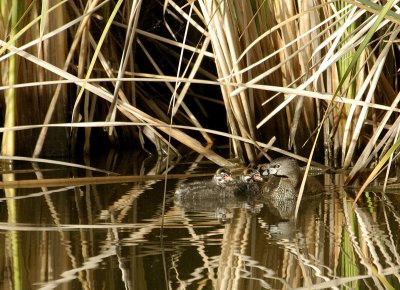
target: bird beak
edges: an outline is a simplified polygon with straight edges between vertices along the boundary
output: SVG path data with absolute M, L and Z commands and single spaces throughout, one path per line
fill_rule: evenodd
M 253 178 L 254 181 L 263 181 L 263 179 L 261 175 L 254 175 Z
M 262 176 L 266 176 L 270 175 L 269 170 L 269 168 L 264 169 L 266 170 L 261 171 L 262 175 Z
M 263 176 L 273 175 L 277 175 L 278 174 L 278 170 L 275 168 L 274 168 L 268 167 L 270 168 L 266 168 L 262 173 Z
M 232 181 L 233 179 L 233 177 L 228 175 L 224 177 L 224 180 L 227 181 Z

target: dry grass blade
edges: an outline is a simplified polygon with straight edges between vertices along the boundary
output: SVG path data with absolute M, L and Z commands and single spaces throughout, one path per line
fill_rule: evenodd
M 398 139 L 388 151 L 379 161 L 364 183 L 358 191 L 355 199 L 354 203 L 356 203 L 358 199 L 359 199 L 366 188 L 376 177 L 378 172 L 380 171 L 392 155 L 400 146 L 400 139 Z
M 375 60 L 370 72 L 364 81 L 361 88 L 358 91 L 357 95 L 355 99 L 358 100 L 363 96 L 368 85 L 369 89 L 364 102 L 371 102 L 374 94 L 383 69 L 385 64 L 386 57 L 390 50 L 391 46 L 390 42 L 393 41 L 400 30 L 396 29 L 391 36 L 389 42 L 382 51 L 377 59 Z M 344 159 L 343 165 L 345 168 L 349 166 L 352 158 L 355 152 L 356 144 L 360 136 L 361 132 L 362 126 L 364 126 L 365 120 L 367 116 L 368 111 L 368 107 L 363 107 L 359 113 L 358 113 L 356 125 L 353 129 L 353 133 L 350 145 L 347 151 L 343 151 L 343 155 Z M 347 120 L 346 127 L 349 128 L 351 123 L 355 122 L 353 115 L 355 111 L 356 107 L 352 106 L 349 112 Z M 346 140 L 347 134 L 344 134 L 344 140 Z M 345 133 L 349 131 L 350 130 L 345 130 Z M 345 145 L 343 150 L 345 150 Z M 345 142 L 342 144 L 346 144 Z
M 67 187 L 74 186 L 72 187 L 87 185 L 110 184 L 144 181 L 157 181 L 165 177 L 165 174 L 146 175 L 126 175 L 122 176 L 103 170 L 87 166 L 65 162 L 53 162 L 52 160 L 38 159 L 29 160 L 22 157 L 14 160 L 22 160 L 38 162 L 45 162 L 50 164 L 61 165 L 70 167 L 81 168 L 87 170 L 95 171 L 108 174 L 114 174 L 114 176 L 79 177 L 73 178 L 59 178 L 23 180 L 0 181 L 0 188 L 18 188 L 59 187 L 63 186 Z M 168 179 L 172 180 L 175 179 L 181 179 L 188 176 L 186 174 L 168 174 Z M 212 173 L 200 173 L 196 174 L 191 174 L 191 177 L 195 178 L 208 176 L 207 177 L 212 176 Z M 30 197 L 36 197 L 39 195 L 27 196 Z M 1 200 L 9 200 L 10 198 L 6 198 Z M 22 197 L 18 198 L 22 200 Z M 17 199 L 17 198 L 11 198 L 12 199 Z M 66 190 L 67 188 L 62 189 Z
M 0 156 L 0 160 L 8 160 L 19 161 L 34 162 L 51 164 L 56 165 L 78 168 L 95 171 L 100 172 L 107 174 L 115 175 L 115 173 L 113 172 L 108 171 L 88 166 L 67 162 L 48 159 L 17 156 Z
M 77 121 L 78 117 L 77 107 L 84 92 L 87 81 L 91 74 L 93 69 L 102 45 L 104 41 L 111 26 L 112 22 L 114 18 L 118 12 L 119 7 L 122 5 L 123 1 L 119 0 L 116 4 L 110 16 L 102 33 L 98 42 L 91 61 L 85 76 L 85 80 L 82 86 L 81 87 L 75 102 L 72 115 L 72 120 Z
M 181 43 L 167 38 L 144 31 L 138 28 L 136 32 L 140 35 L 142 35 L 148 38 L 156 41 L 163 42 L 170 45 L 175 46 L 178 48 L 183 49 L 196 53 L 200 53 L 200 49 L 197 48 L 190 45 L 184 44 Z M 208 51 L 204 53 L 204 55 L 211 58 L 215 58 L 215 55 L 211 52 Z
M 240 68 L 237 64 L 237 59 L 240 49 L 239 32 L 232 21 L 231 16 L 234 12 L 236 8 L 234 2 L 228 1 L 223 3 L 198 1 L 208 27 L 212 45 L 216 56 L 218 76 L 222 85 L 221 89 L 225 106 L 227 112 L 228 124 L 232 133 L 237 135 L 248 136 L 255 139 L 254 122 L 254 109 L 253 100 L 243 93 L 236 97 L 231 98 L 232 88 L 224 85 L 228 81 L 224 78 L 231 75 Z M 255 161 L 255 154 L 253 148 L 245 145 L 243 149 L 240 144 L 233 142 L 234 148 L 237 155 L 242 156 L 245 154 L 250 161 Z M 242 76 L 234 76 L 231 78 L 233 82 L 242 83 Z
M 14 127 L 0 128 L 0 132 L 28 130 L 46 128 L 57 128 L 61 127 L 68 128 L 81 128 L 106 127 L 113 126 L 111 127 L 124 126 L 133 126 L 137 127 L 144 126 L 150 126 L 156 128 L 166 127 L 170 128 L 174 128 L 184 130 L 198 131 L 205 134 L 211 134 L 220 136 L 225 137 L 231 139 L 235 139 L 242 142 L 253 144 L 254 140 L 239 136 L 219 131 L 209 129 L 192 127 L 193 126 L 176 125 L 152 123 L 142 122 L 81 122 L 77 123 L 64 123 L 36 125 L 16 126 Z M 297 159 L 305 161 L 307 159 L 303 159 L 296 155 L 286 151 L 271 146 L 273 142 L 268 144 L 260 142 L 257 142 L 256 146 L 266 149 L 270 149 L 281 153 L 285 155 L 291 156 Z
M 0 49 L 0 55 L 1 55 L 7 50 L 7 46 L 12 44 L 32 27 L 37 22 L 41 21 L 42 17 L 42 15 L 41 15 L 37 17 L 27 25 L 21 29 L 20 28 L 16 34 L 11 36 L 9 41 L 1 48 Z M 60 7 L 67 2 L 68 2 L 68 0 L 64 0 L 51 7 L 47 10 L 47 14 L 55 10 Z M 43 40 L 43 38 L 40 39 Z
M 233 163 L 227 160 L 206 147 L 202 146 L 200 142 L 178 130 L 170 128 L 161 127 L 159 129 L 187 146 L 197 152 L 206 156 L 206 157 L 220 166 L 233 167 Z M 56 74 L 72 81 L 79 86 L 83 86 L 85 82 L 66 72 L 23 51 L 18 51 L 14 46 L 8 46 L 8 49 L 15 52 L 26 59 L 46 68 Z M 126 103 L 118 102 L 118 106 L 121 112 L 129 118 L 138 118 L 147 122 L 160 125 L 165 125 L 165 123 L 149 115 Z M 85 89 L 101 97 L 110 102 L 113 99 L 111 94 L 101 87 L 86 83 Z M 0 40 L 0 45 L 4 45 L 6 43 Z
M 190 122 L 195 126 L 199 128 L 203 128 L 202 127 L 200 123 L 195 116 L 190 110 L 188 106 L 183 102 L 183 97 L 180 101 L 182 107 L 184 111 L 189 117 Z M 164 76 L 163 72 L 151 55 L 145 48 L 140 40 L 137 41 L 139 45 L 145 53 L 149 60 L 152 65 L 157 72 L 159 76 Z M 171 83 L 169 82 L 165 82 L 166 85 L 173 96 L 175 91 L 175 90 Z M 202 134 L 206 141 L 211 144 L 212 143 L 212 139 L 205 133 L 203 134 Z M 186 84 L 190 84 L 191 83 L 191 79 L 185 79 L 187 80 Z M 182 93 L 185 93 L 182 90 L 181 94 L 182 97 Z M 193 68 L 194 71 L 196 71 L 196 68 Z M 179 80 L 178 83 L 182 83 Z M 172 77 L 171 80 L 174 80 Z M 175 108 L 176 104 L 174 107 Z
M 353 179 L 356 173 L 362 171 L 370 161 L 372 156 L 375 156 L 377 152 L 375 151 L 377 147 L 381 147 L 377 143 L 385 127 L 388 123 L 389 119 L 393 114 L 393 112 L 389 110 L 385 114 L 382 119 L 379 125 L 376 129 L 373 135 L 365 147 L 363 151 L 359 157 L 356 163 L 349 174 L 347 181 L 348 182 Z M 391 106 L 393 109 L 397 107 L 400 101 L 400 94 L 398 94 L 394 100 Z M 390 125 L 389 129 L 398 127 L 399 119 L 397 121 Z M 381 138 L 384 140 L 389 138 L 390 134 L 388 131 L 385 138 Z
M 87 13 L 86 13 L 70 22 L 64 25 L 62 25 L 57 29 L 48 33 L 42 37 L 42 39 L 49 38 L 63 31 L 72 27 L 77 23 L 80 22 L 80 24 L 78 28 L 73 42 L 63 65 L 63 70 L 67 71 L 74 56 L 74 53 L 83 34 L 85 28 L 90 18 L 89 16 L 107 2 L 100 3 L 100 5 L 97 5 L 99 1 L 93 1 L 88 7 Z M 47 110 L 43 123 L 48 124 L 50 123 L 56 110 L 56 107 L 59 102 L 60 95 L 62 94 L 62 88 L 60 83 L 58 83 L 56 89 L 55 89 Z M 37 140 L 33 153 L 33 157 L 38 157 L 42 151 L 43 145 L 45 141 L 47 134 L 47 128 L 44 127 L 40 133 Z M 23 50 L 27 49 L 30 45 L 34 45 L 35 40 L 20 48 Z
M 360 8 L 363 10 L 365 10 L 377 15 L 382 11 L 382 6 L 376 3 L 370 2 L 372 1 L 360 0 L 359 2 L 351 0 L 347 0 L 346 2 L 350 3 L 350 4 Z M 400 24 L 400 22 L 399 15 L 393 11 L 389 10 L 384 16 L 384 18 L 390 20 L 390 21 L 395 23 Z
M 200 52 L 197 57 L 195 61 L 188 77 L 189 82 L 186 82 L 181 90 L 174 103 L 172 110 L 172 116 L 174 116 L 177 112 L 188 90 L 190 85 L 190 81 L 194 79 L 195 76 L 198 72 L 198 70 L 204 57 L 204 54 L 209 46 L 210 42 L 210 38 L 206 38 L 202 44 L 202 46 Z M 182 76 L 177 77 L 181 78 L 186 74 L 189 69 L 189 64 Z
M 382 15 L 375 21 L 367 35 L 364 39 L 360 46 L 357 50 L 351 62 L 345 72 L 339 84 L 339 86 L 333 98 L 334 100 L 347 78 L 350 74 L 355 66 L 361 54 L 367 45 L 372 36 L 375 32 L 379 25 L 382 20 Z M 297 217 L 300 204 L 305 186 L 306 180 L 310 165 L 312 157 L 314 153 L 316 146 L 318 137 L 320 132 L 321 132 L 322 126 L 320 125 L 316 134 L 316 137 L 311 150 L 309 159 L 301 185 L 299 190 L 299 194 L 297 200 L 295 213 L 295 217 Z M 333 102 L 331 101 L 329 105 L 327 110 L 326 110 L 321 123 L 324 123 L 327 117 Z M 392 6 L 388 1 L 387 5 L 387 9 Z
M 177 149 L 165 137 L 171 134 L 164 125 L 169 123 L 168 100 L 162 97 L 166 92 L 178 96 L 171 112 L 175 124 L 192 124 L 208 143 L 213 142 L 205 129 L 208 115 L 206 100 L 223 105 L 224 110 L 218 125 L 225 126 L 233 137 L 231 144 L 232 154 L 245 161 L 256 162 L 262 155 L 258 140 L 276 138 L 282 152 L 291 150 L 304 156 L 310 152 L 318 128 L 324 125 L 323 138 L 318 143 L 328 154 L 324 156 L 327 163 L 341 154 L 341 166 L 347 167 L 353 162 L 359 151 L 363 149 L 362 160 L 356 160 L 356 169 L 365 168 L 372 159 L 371 154 L 384 155 L 395 137 L 393 130 L 382 135 L 382 129 L 390 127 L 391 115 L 400 111 L 395 100 L 396 83 L 390 69 L 396 71 L 395 55 L 388 53 L 393 51 L 394 38 L 398 31 L 396 13 L 391 8 L 394 1 L 389 1 L 384 7 L 366 0 L 358 2 L 313 2 L 278 1 L 273 5 L 267 1 L 192 1 L 183 4 L 177 1 L 166 1 L 154 4 L 159 14 L 137 1 L 130 2 L 116 1 L 117 6 L 112 6 L 110 1 L 93 0 L 84 7 L 71 2 L 61 0 L 54 4 L 31 5 L 16 27 L 21 27 L 9 42 L 3 41 L 0 51 L 10 51 L 0 57 L 0 63 L 4 69 L 12 54 L 37 71 L 38 78 L 1 85 L 0 90 L 34 87 L 39 97 L 44 93 L 53 96 L 43 123 L 67 121 L 57 119 L 56 107 L 63 104 L 59 96 L 71 95 L 62 84 L 73 83 L 79 86 L 80 90 L 73 109 L 74 119 L 81 111 L 86 122 L 97 118 L 111 120 L 121 117 L 136 123 L 148 123 L 145 127 L 118 128 L 124 137 L 137 139 L 143 144 L 143 136 L 151 141 L 160 152 L 167 152 L 169 147 L 179 156 Z M 65 33 L 73 30 L 74 39 L 61 65 L 49 59 L 34 59 L 27 55 L 45 48 L 40 43 L 62 37 L 67 45 Z M 178 141 L 204 152 L 199 140 L 185 134 L 185 138 Z M 42 129 L 33 156 L 39 156 L 46 139 L 46 127 Z M 217 85 L 221 91 L 208 95 L 208 86 L 202 94 L 196 90 L 201 87 L 193 84 Z M 55 26 L 45 26 L 55 14 L 64 19 Z M 85 150 L 89 150 L 91 129 L 87 127 Z M 105 136 L 113 145 L 119 142 L 117 135 Z M 60 81 L 52 83 L 46 79 L 54 72 Z M 372 139 L 379 145 L 372 149 L 368 134 L 372 127 Z M 104 86 L 111 90 L 113 95 L 95 83 L 108 82 Z M 35 37 L 26 38 L 35 29 L 39 32 Z M 13 40 L 21 41 L 19 46 L 9 46 Z M 78 59 L 77 67 L 70 64 L 73 59 Z M 322 119 L 323 112 L 328 107 L 328 115 Z M 71 10 L 65 14 L 60 7 Z M 102 115 L 106 106 L 108 117 Z M 85 96 L 85 102 L 80 103 L 81 96 Z M 57 84 L 55 91 L 49 84 Z M 92 73 L 100 78 L 89 78 Z M 391 111 L 382 114 L 378 110 Z M 177 139 L 182 137 L 175 131 Z
M 143 1 L 136 1 L 132 3 L 131 12 L 129 17 L 128 28 L 126 33 L 126 37 L 122 56 L 121 57 L 120 66 L 118 72 L 118 80 L 124 76 L 132 50 L 133 42 L 136 32 L 140 10 L 141 5 Z M 110 106 L 106 121 L 115 121 L 116 115 L 116 104 L 118 96 L 118 92 L 121 86 L 121 81 L 117 81 L 114 90 L 114 98 Z M 111 136 L 111 129 L 109 133 Z

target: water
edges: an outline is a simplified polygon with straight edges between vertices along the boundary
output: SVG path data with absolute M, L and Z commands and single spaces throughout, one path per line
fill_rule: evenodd
M 47 187 L 42 184 L 38 187 L 2 189 L 0 204 L 0 246 L 3 250 L 0 255 L 0 289 L 210 289 L 400 289 L 400 275 L 398 194 L 393 193 L 383 197 L 381 193 L 367 192 L 358 204 L 353 205 L 354 192 L 342 188 L 344 175 L 319 175 L 327 193 L 316 199 L 303 202 L 299 217 L 296 223 L 281 216 L 279 211 L 262 204 L 247 207 L 240 205 L 234 208 L 203 209 L 186 211 L 174 201 L 173 192 L 180 179 L 169 179 L 166 185 L 163 179 L 118 183 L 77 185 L 72 183 L 67 186 Z M 97 161 L 92 166 L 123 174 L 142 175 L 162 174 L 165 169 L 163 163 L 152 160 L 142 160 L 140 156 L 119 156 Z M 13 178 L 19 180 L 68 177 L 103 176 L 101 173 L 66 167 L 40 164 L 39 168 L 27 163 L 16 162 Z M 177 164 L 169 173 L 212 173 L 215 167 L 206 162 L 197 164 Z M 167 193 L 163 218 L 163 197 L 164 187 Z M 3 175 L 3 180 L 11 177 Z

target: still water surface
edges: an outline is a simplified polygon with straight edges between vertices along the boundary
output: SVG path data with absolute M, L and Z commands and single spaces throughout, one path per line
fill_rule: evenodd
M 182 289 L 391 289 L 400 289 L 400 259 L 398 193 L 384 195 L 377 192 L 367 192 L 360 202 L 353 206 L 354 191 L 343 189 L 344 176 L 340 174 L 325 174 L 318 177 L 324 186 L 325 194 L 315 199 L 303 202 L 299 218 L 296 223 L 275 209 L 262 204 L 248 206 L 241 204 L 215 208 L 210 204 L 196 210 L 175 202 L 173 194 L 180 179 L 154 179 L 132 182 L 45 187 L 42 183 L 37 188 L 2 188 L 0 198 L 0 277 L 0 289 L 141 289 L 145 290 Z M 3 179 L 30 180 L 105 175 L 98 172 L 61 166 L 16 162 L 13 173 L 2 174 Z M 143 160 L 138 156 L 113 156 L 103 160 L 97 160 L 92 166 L 124 175 L 154 175 L 166 173 L 164 161 Z M 182 162 L 169 169 L 169 173 L 214 173 L 215 167 L 198 156 L 198 163 Z M 167 193 L 164 201 L 164 189 Z

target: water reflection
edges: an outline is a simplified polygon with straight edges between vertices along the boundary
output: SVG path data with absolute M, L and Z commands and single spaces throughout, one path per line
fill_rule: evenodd
M 65 187 L 15 188 L 15 192 L 3 190 L 0 201 L 0 245 L 3 249 L 0 259 L 1 276 L 0 289 L 296 289 L 400 289 L 399 222 L 399 201 L 395 193 L 383 197 L 380 193 L 368 192 L 360 203 L 353 206 L 352 192 L 346 192 L 342 186 L 344 177 L 338 174 L 321 176 L 326 194 L 315 199 L 303 201 L 299 218 L 296 223 L 278 208 L 265 203 L 217 205 L 206 204 L 201 208 L 189 208 L 174 202 L 173 192 L 180 180 L 170 179 L 165 186 L 164 179 L 148 180 L 120 184 L 72 185 Z M 98 160 L 92 166 L 126 175 L 158 175 L 168 170 L 170 174 L 188 171 L 192 173 L 208 172 L 211 176 L 215 169 L 208 163 L 183 163 L 167 169 L 162 161 L 142 160 L 140 156 L 108 158 L 106 164 Z M 20 163 L 16 169 L 24 169 L 23 175 L 15 174 L 15 179 L 29 179 L 89 176 L 99 174 L 78 169 L 54 168 L 40 164 L 39 168 Z M 164 188 L 167 193 L 163 212 Z

